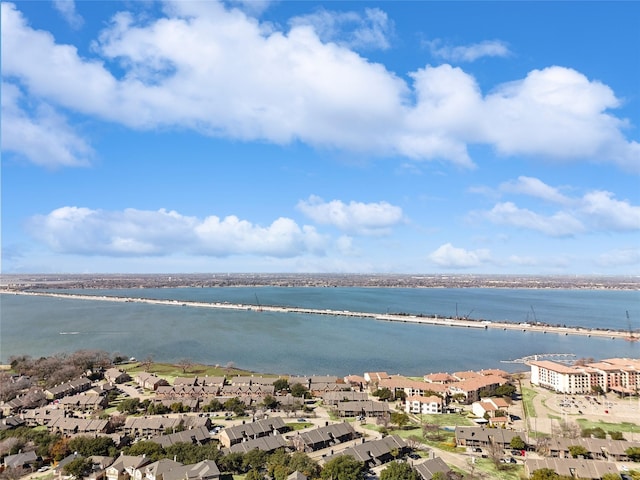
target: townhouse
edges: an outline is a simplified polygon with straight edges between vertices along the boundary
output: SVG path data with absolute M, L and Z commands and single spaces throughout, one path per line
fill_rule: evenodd
M 386 402 L 368 401 L 347 401 L 345 402 L 339 401 L 336 407 L 337 414 L 341 417 L 356 417 L 360 416 L 371 417 L 382 417 L 389 414 L 389 406 Z
M 300 433 L 292 438 L 291 441 L 297 451 L 311 452 L 325 448 L 328 448 L 360 437 L 360 434 L 356 432 L 350 423 L 343 422 L 342 423 L 330 424 Z
M 91 389 L 92 383 L 87 377 L 81 377 L 65 383 L 54 386 L 44 391 L 45 395 L 48 400 L 52 400 L 59 399 L 65 396 L 72 395 Z
M 601 461 L 579 459 L 551 458 L 546 458 L 542 459 L 527 459 L 524 464 L 525 474 L 529 478 L 536 470 L 543 469 L 550 469 L 560 475 L 572 478 L 599 480 L 606 474 L 612 474 L 619 475 L 618 469 L 616 465 L 612 463 Z
M 355 459 L 364 463 L 366 468 L 369 468 L 387 463 L 406 454 L 408 450 L 407 445 L 403 439 L 396 435 L 390 435 L 378 440 L 369 441 L 347 448 L 339 454 L 325 457 L 321 460 L 324 464 L 337 456 L 348 455 L 354 457 Z
M 220 433 L 219 438 L 220 442 L 224 447 L 229 448 L 238 443 L 252 439 L 284 433 L 288 428 L 281 417 L 274 417 L 226 428 Z

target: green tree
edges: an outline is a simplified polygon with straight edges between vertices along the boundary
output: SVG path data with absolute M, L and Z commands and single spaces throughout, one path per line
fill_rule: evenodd
M 284 480 L 292 472 L 288 470 L 288 465 L 291 458 L 285 451 L 284 449 L 277 449 L 269 455 L 266 465 L 268 475 L 277 480 Z
M 261 480 L 265 477 L 260 473 L 258 469 L 253 468 L 245 475 L 245 480 Z
M 92 470 L 92 462 L 88 459 L 82 457 L 78 457 L 66 464 L 63 468 L 64 474 L 72 476 L 76 479 L 80 479 L 89 474 Z
M 395 399 L 401 401 L 405 401 L 407 397 L 406 392 L 403 390 L 398 390 L 395 394 Z
M 104 436 L 93 437 L 85 436 L 78 436 L 70 440 L 68 445 L 70 450 L 76 452 L 85 457 L 88 457 L 93 455 L 104 456 L 108 456 L 113 448 L 115 448 L 115 443 L 112 438 Z
M 218 399 L 214 398 L 208 404 L 203 407 L 203 411 L 208 412 L 216 412 L 220 411 L 224 408 L 222 404 Z
M 260 470 L 265 467 L 268 455 L 265 451 L 256 448 L 252 450 L 247 452 L 243 456 L 243 470 L 248 471 L 254 469 Z
M 571 455 L 574 458 L 581 456 L 585 458 L 590 458 L 590 456 L 589 452 L 584 446 L 580 445 L 570 445 L 568 448 Z
M 405 425 L 409 423 L 410 420 L 409 415 L 403 412 L 393 412 L 389 415 L 391 415 L 391 422 L 397 425 L 401 429 L 403 429 Z
M 266 395 L 263 399 L 262 403 L 266 409 L 274 409 L 277 407 L 278 403 L 277 399 L 274 397 L 270 395 Z
M 381 388 L 383 389 L 378 389 L 371 394 L 376 397 L 381 401 L 388 401 L 394 398 L 393 392 L 389 389 L 385 387 Z
M 458 403 L 465 403 L 467 398 L 465 394 L 461 393 L 457 393 L 451 396 L 452 400 Z
M 137 413 L 140 405 L 140 400 L 137 398 L 129 398 L 124 400 L 118 405 L 117 409 L 119 412 L 131 414 Z
M 618 474 L 612 473 L 608 473 L 604 475 L 603 475 L 601 480 L 621 480 L 622 477 Z
M 169 408 L 170 408 L 171 412 L 176 413 L 185 413 L 189 411 L 190 409 L 181 402 L 175 402 L 171 404 Z
M 364 463 L 357 460 L 352 456 L 348 455 L 342 455 L 332 459 L 325 464 L 321 472 L 321 478 L 324 480 L 364 480 L 365 474 L 365 467 Z
M 397 462 L 392 462 L 380 473 L 380 480 L 418 480 L 419 477 L 415 469 L 408 464 L 404 462 L 401 463 Z
M 222 461 L 222 465 L 225 471 L 234 473 L 239 474 L 243 473 L 243 454 L 238 452 L 231 452 L 224 457 Z
M 514 449 L 521 450 L 525 449 L 526 445 L 523 439 L 520 436 L 516 436 L 511 439 L 510 444 L 510 448 Z
M 306 475 L 309 479 L 318 478 L 320 474 L 320 468 L 317 462 L 312 459 L 306 454 L 302 452 L 294 452 L 289 458 L 289 467 L 292 474 L 294 471 L 298 471 Z
M 625 454 L 628 456 L 631 461 L 636 462 L 640 461 L 640 447 L 630 447 L 625 450 Z
M 507 383 L 504 384 L 500 386 L 498 386 L 495 390 L 495 395 L 507 397 L 512 397 L 515 392 L 516 392 L 516 388 L 513 384 Z
M 129 455 L 138 456 L 147 455 L 145 456 L 155 461 L 156 461 L 164 457 L 164 451 L 163 447 L 159 444 L 154 442 L 148 441 L 141 441 L 134 444 L 128 448 L 126 453 Z
M 558 480 L 559 476 L 553 469 L 547 468 L 543 468 L 534 471 L 530 477 L 530 480 Z
M 235 397 L 231 398 L 224 402 L 224 407 L 225 409 L 233 412 L 236 416 L 241 416 L 245 414 L 246 406 L 239 398 Z
M 305 386 L 300 383 L 296 383 L 291 386 L 291 392 L 292 396 L 302 398 L 307 398 L 307 397 L 309 393 L 309 389 Z
M 283 378 L 278 378 L 273 384 L 275 392 L 289 391 L 289 384 L 287 379 Z
M 623 433 L 619 431 L 608 431 L 609 435 L 612 440 L 625 440 Z
M 587 438 L 592 437 L 600 439 L 605 439 L 606 437 L 606 432 L 600 427 L 596 427 L 592 428 L 582 429 L 581 434 L 582 437 Z

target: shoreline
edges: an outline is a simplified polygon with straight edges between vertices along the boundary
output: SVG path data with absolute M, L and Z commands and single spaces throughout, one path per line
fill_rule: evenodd
M 577 327 L 562 327 L 536 323 L 515 323 L 500 321 L 476 320 L 430 316 L 423 316 L 404 314 L 386 314 L 363 312 L 356 312 L 345 310 L 317 309 L 298 307 L 287 307 L 263 305 L 237 304 L 222 302 L 205 302 L 151 299 L 135 297 L 105 296 L 64 293 L 22 291 L 0 289 L 0 294 L 34 296 L 42 296 L 67 299 L 97 301 L 105 301 L 123 303 L 142 303 L 156 305 L 204 308 L 213 308 L 229 310 L 264 311 L 269 312 L 368 318 L 381 321 L 461 328 L 490 329 L 497 329 L 537 333 L 618 339 L 629 341 L 635 341 L 639 339 L 637 335 L 631 335 L 629 331 L 617 330 L 605 330 Z

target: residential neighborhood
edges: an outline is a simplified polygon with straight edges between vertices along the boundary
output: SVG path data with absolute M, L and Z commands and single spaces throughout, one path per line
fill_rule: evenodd
M 377 480 L 385 469 L 399 461 L 423 480 L 443 478 L 471 478 L 482 465 L 513 474 L 513 478 L 534 478 L 535 472 L 548 470 L 574 478 L 631 478 L 634 469 L 640 471 L 640 404 L 637 393 L 640 388 L 640 360 L 616 358 L 570 366 L 545 360 L 530 362 L 530 371 L 514 374 L 501 370 L 426 373 L 421 379 L 379 371 L 341 377 L 240 374 L 167 376 L 135 363 L 115 365 L 42 390 L 40 395 L 25 391 L 1 402 L 0 451 L 4 478 L 43 477 L 67 480 L 76 477 L 99 480 L 206 480 L 241 474 L 268 475 L 267 458 L 280 455 L 305 455 L 317 470 L 283 470 L 292 480 L 319 476 L 318 472 L 347 455 L 362 466 L 362 479 Z M 28 442 L 11 440 L 23 429 L 37 429 L 63 445 L 104 440 L 109 447 L 89 456 L 62 448 L 55 456 Z M 595 417 L 617 418 L 630 428 L 627 433 L 599 428 L 572 428 L 567 417 L 584 417 L 580 404 Z M 1 378 L 8 391 L 12 383 L 25 382 L 18 373 L 7 373 Z M 183 459 L 185 448 L 206 451 L 206 456 Z M 250 468 L 234 458 L 252 458 L 259 453 L 260 462 Z M 542 407 L 557 407 L 563 416 L 543 415 Z M 79 462 L 87 467 L 79 474 L 74 470 Z M 525 398 L 536 392 L 533 403 Z M 11 445 L 22 446 L 13 453 Z

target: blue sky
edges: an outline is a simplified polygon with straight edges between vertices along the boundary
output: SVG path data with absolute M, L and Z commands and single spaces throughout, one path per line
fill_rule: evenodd
M 352 2 L 56 1 L 2 2 L 2 269 L 3 273 L 50 272 L 324 272 L 369 273 L 638 274 L 640 265 L 640 39 L 638 2 Z

